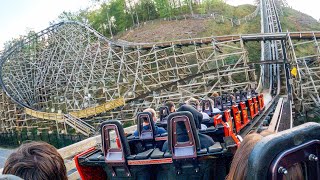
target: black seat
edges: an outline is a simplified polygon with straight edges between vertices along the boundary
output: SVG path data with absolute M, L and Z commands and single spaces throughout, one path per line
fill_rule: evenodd
M 163 152 L 158 148 L 154 149 L 154 150 L 150 156 L 151 159 L 157 159 L 165 157 L 164 156 L 164 152 Z
M 220 109 L 222 112 L 224 109 L 223 98 L 219 96 L 217 97 L 215 97 L 214 100 L 214 107 Z
M 141 159 L 145 159 L 149 158 L 149 157 L 153 151 L 153 149 L 149 149 L 149 150 L 139 153 L 135 156 L 136 161 L 137 160 Z
M 202 112 L 206 113 L 207 114 L 208 114 L 211 118 L 213 114 L 213 110 L 211 102 L 208 100 L 202 100 L 201 103 L 202 108 Z M 206 108 L 207 106 L 208 108 L 209 109 Z
M 254 96 L 256 96 L 260 93 L 257 93 L 253 88 L 251 91 L 251 95 Z
M 136 154 L 141 153 L 150 149 L 153 149 L 157 147 L 160 148 L 162 147 L 164 142 L 166 141 L 167 133 L 157 134 L 157 128 L 158 128 L 153 120 L 152 116 L 150 112 L 141 112 L 137 114 L 137 131 L 134 133 L 139 136 L 137 137 L 134 135 L 130 137 L 128 137 L 129 143 L 132 153 L 132 154 Z M 144 122 L 149 124 L 145 126 L 143 124 Z
M 201 133 L 197 130 L 201 129 L 201 125 L 203 120 L 202 115 L 203 114 L 199 112 L 191 106 L 186 105 L 182 106 L 178 109 L 178 113 L 180 111 L 187 111 L 192 113 L 194 121 L 196 126 L 196 130 L 198 133 L 198 134 L 200 141 L 200 148 L 206 148 L 214 144 L 214 142 L 212 138 L 211 137 Z
M 181 112 L 176 112 L 169 115 L 168 120 L 168 149 L 173 155 L 173 159 L 183 157 L 185 158 L 190 156 L 195 157 L 196 157 L 196 151 L 201 149 L 200 148 L 200 142 L 196 126 L 196 124 L 191 113 L 187 111 L 179 111 Z M 188 154 L 183 154 L 186 153 Z
M 211 127 L 211 129 L 215 127 L 213 127 L 214 125 L 214 121 L 213 117 L 217 114 L 221 114 L 219 113 L 213 113 L 213 108 L 212 104 L 213 105 L 210 100 L 202 100 L 201 103 L 202 108 L 202 112 L 208 114 L 209 118 L 210 119 L 204 119 L 202 120 L 202 124 L 206 125 L 208 128 Z M 214 104 L 214 101 L 213 102 Z M 206 108 L 207 107 L 209 108 Z
M 156 130 L 155 124 L 153 120 L 152 115 L 150 112 L 141 112 L 137 114 L 137 127 L 138 135 L 139 139 L 148 140 L 148 139 L 153 141 L 156 134 L 155 128 Z M 148 125 L 149 129 L 145 129 L 143 126 L 143 123 L 146 122 L 150 125 Z
M 164 157 L 170 157 L 169 154 L 171 154 L 174 163 L 169 165 L 162 165 L 166 168 L 160 168 L 160 170 L 167 169 L 161 173 L 160 171 L 161 178 L 158 174 L 157 178 L 160 179 L 213 179 L 215 174 L 213 170 L 215 167 L 214 163 L 217 163 L 212 159 L 208 159 L 201 161 L 198 160 L 198 154 L 202 156 L 208 153 L 208 147 L 214 145 L 213 140 L 208 136 L 198 133 L 197 123 L 199 127 L 199 122 L 196 122 L 192 113 L 191 112 L 195 113 L 195 116 L 201 120 L 203 115 L 190 106 L 184 105 L 177 111 L 179 112 L 171 113 L 168 117 L 168 140 L 166 144 L 168 145 L 167 151 L 164 153 Z M 182 109 L 188 109 L 191 111 L 179 111 Z M 211 147 L 210 149 L 212 153 L 215 147 Z M 200 113 L 199 118 L 197 114 L 197 113 Z M 207 141 L 207 138 L 211 140 Z M 163 150 L 166 150 L 165 146 Z
M 128 168 L 126 160 L 127 159 L 125 158 L 131 154 L 130 150 L 129 145 L 125 136 L 123 128 L 120 122 L 115 120 L 109 120 L 111 121 L 106 121 L 101 124 L 101 131 L 102 149 L 105 159 L 105 161 L 108 166 L 106 169 L 109 178 L 110 177 L 125 177 L 128 175 L 126 174 L 131 174 Z
M 242 97 L 241 92 L 236 92 L 235 94 L 234 92 L 234 96 L 237 104 L 238 103 L 241 102 L 241 98 L 242 100 L 241 95 Z
M 251 180 L 282 179 L 285 174 L 293 165 L 300 164 L 304 170 L 305 179 L 319 179 L 320 175 L 320 164 L 318 159 L 320 156 L 320 124 L 316 123 L 307 123 L 291 129 L 283 131 L 279 133 L 267 136 L 257 143 L 251 153 L 249 158 L 248 165 L 247 178 L 245 179 Z
M 169 108 L 167 106 L 163 106 L 159 108 L 159 112 L 160 120 L 161 123 L 167 123 L 167 117 L 170 113 Z
M 242 92 L 240 92 L 240 97 L 242 101 L 246 101 L 247 100 L 248 92 L 244 91 Z
M 208 147 L 208 152 L 211 153 L 219 152 L 223 150 L 223 147 L 222 147 L 220 142 L 217 142 L 213 145 Z
M 125 136 L 123 128 L 119 121 L 110 120 L 102 123 L 101 126 L 102 151 L 103 152 L 106 165 L 104 169 L 107 173 L 109 179 L 124 179 L 122 178 L 131 179 L 150 179 L 153 177 L 151 172 L 152 168 L 148 166 L 128 166 L 127 160 L 132 157 L 128 142 Z M 146 156 L 150 156 L 152 150 L 148 150 L 148 152 L 138 154 L 133 156 L 138 159 L 142 159 Z
M 191 127 L 193 131 L 195 137 L 195 141 L 198 141 L 199 139 L 199 148 L 201 149 L 206 148 L 214 144 L 214 142 L 211 137 L 208 136 L 204 134 L 199 133 L 198 129 L 201 127 L 202 115 L 201 113 L 200 113 L 191 106 L 187 105 L 182 105 L 184 106 L 180 107 L 176 113 L 173 113 L 168 116 L 168 133 L 169 131 L 168 141 L 170 140 L 170 132 L 173 130 L 169 128 L 169 124 L 171 120 L 170 118 L 172 118 L 179 115 L 180 113 L 177 112 L 184 112 L 181 114 L 184 114 L 188 119 L 190 121 Z M 167 142 L 166 144 L 165 142 L 163 149 L 164 151 L 167 150 L 168 146 L 170 142 Z M 179 138 L 184 138 L 183 136 L 179 136 Z M 182 130 L 183 131 L 186 129 Z M 194 123 L 194 127 L 193 125 Z

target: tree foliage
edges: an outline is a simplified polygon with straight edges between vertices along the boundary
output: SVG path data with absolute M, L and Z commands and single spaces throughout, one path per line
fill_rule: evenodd
M 141 0 L 140 2 L 135 5 L 134 12 L 136 12 L 138 15 L 138 19 L 142 22 L 150 20 L 159 18 L 160 16 L 158 10 L 157 12 L 156 4 L 151 0 Z
M 59 20 L 66 20 L 79 21 L 88 24 L 106 36 L 111 36 L 127 29 L 135 25 L 143 22 L 160 18 L 170 18 L 174 16 L 194 13 L 199 14 L 216 12 L 214 13 L 221 13 L 227 9 L 232 16 L 232 10 L 228 10 L 224 0 L 151 0 L 112 0 L 108 1 L 96 0 L 91 0 L 95 3 L 100 3 L 100 8 L 93 10 L 81 10 L 78 12 L 64 12 L 59 16 Z

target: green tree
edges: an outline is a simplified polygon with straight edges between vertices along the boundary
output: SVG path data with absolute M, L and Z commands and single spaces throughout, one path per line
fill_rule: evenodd
M 110 19 L 113 18 L 115 19 L 116 28 L 115 26 L 116 32 L 119 32 L 125 30 L 130 24 L 128 20 L 129 17 L 127 13 L 126 4 L 125 0 L 112 0 L 109 6 L 109 14 L 108 11 L 104 12 L 103 13 L 104 17 L 110 16 Z
M 170 5 L 168 0 L 154 0 L 157 11 L 159 14 L 160 18 L 170 17 L 171 15 L 171 10 Z
M 207 4 L 208 8 L 209 11 L 213 10 L 218 13 L 221 14 L 227 15 L 223 12 L 225 12 L 227 6 L 226 5 L 226 4 L 224 0 L 206 0 L 205 3 Z M 231 12 L 226 12 L 229 13 Z
M 129 11 L 129 13 L 131 16 L 132 21 L 132 25 L 137 23 L 134 22 L 136 21 L 139 25 L 139 19 L 138 17 L 136 8 L 133 9 L 133 0 L 127 0 L 126 3 L 128 7 Z
M 112 2 L 106 3 L 101 4 L 100 8 L 91 12 L 87 13 L 87 17 L 90 25 L 95 29 L 101 33 L 106 36 L 112 36 L 117 33 L 123 31 L 128 27 L 132 26 L 132 22 L 128 19 L 130 19 L 130 15 L 127 13 L 129 12 L 126 6 L 125 0 L 113 0 Z
M 141 0 L 140 2 L 135 5 L 135 10 L 133 11 L 137 12 L 139 18 L 141 22 L 146 21 L 156 19 L 160 16 L 159 15 L 156 9 L 156 7 L 152 0 Z
M 88 23 L 88 10 L 86 9 L 84 10 L 80 10 L 76 12 L 67 12 L 65 11 L 58 16 L 58 19 L 61 21 L 76 21 L 84 23 Z

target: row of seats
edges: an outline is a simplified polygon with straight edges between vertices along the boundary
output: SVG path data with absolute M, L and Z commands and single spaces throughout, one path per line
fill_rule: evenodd
M 263 94 L 258 94 L 253 91 L 249 92 L 243 92 L 232 94 L 224 94 L 220 96 L 212 98 L 212 100 L 206 99 L 201 101 L 201 111 L 209 115 L 209 119 L 203 119 L 202 123 L 209 127 L 215 126 L 215 128 L 224 127 L 226 122 L 231 122 L 226 126 L 232 126 L 232 130 L 234 134 L 239 134 L 239 132 L 251 122 L 264 108 L 264 103 Z M 165 106 L 159 108 L 160 121 L 157 124 L 158 126 L 166 128 L 167 117 L 170 113 L 169 108 Z M 225 136 L 230 136 L 227 129 L 225 129 Z M 218 113 L 216 109 L 220 110 Z
M 105 156 L 105 160 L 111 163 L 109 167 L 106 171 L 109 177 L 111 176 L 118 177 L 126 176 L 126 171 L 131 168 L 128 166 L 138 166 L 160 164 L 162 168 L 169 166 L 177 160 L 191 160 L 190 162 L 186 162 L 180 167 L 181 169 L 190 168 L 195 168 L 190 172 L 199 171 L 198 175 L 201 177 L 206 173 L 203 171 L 212 171 L 214 166 L 212 161 L 194 163 L 193 159 L 198 157 L 213 156 L 217 157 L 226 155 L 228 148 L 225 143 L 215 142 L 210 137 L 199 132 L 199 122 L 193 118 L 198 112 L 191 106 L 185 105 L 179 108 L 178 112 L 172 113 L 168 116 L 167 129 L 168 131 L 166 139 L 157 140 L 161 135 L 157 136 L 154 131 L 154 124 L 151 117 L 151 114 L 147 112 L 143 112 L 138 115 L 138 128 L 139 136 L 125 136 L 121 124 L 117 121 L 108 121 L 102 124 L 101 128 L 102 144 L 102 151 L 97 150 L 89 152 L 87 157 L 80 156 L 79 163 L 85 166 L 89 165 L 91 167 L 92 165 L 99 166 L 105 162 L 101 160 Z M 150 128 L 146 130 L 142 128 L 141 123 L 146 121 L 150 124 Z M 224 171 L 219 171 L 221 177 L 226 175 L 226 171 L 224 167 Z M 146 174 L 138 174 L 139 178 L 144 178 Z M 167 176 L 171 176 L 170 172 Z M 195 177 L 193 173 L 191 177 Z M 159 174 L 159 171 L 154 174 Z M 206 167 L 204 169 L 199 167 Z M 229 160 L 231 157 L 229 154 Z M 145 172 L 150 172 L 150 170 Z
M 124 178 L 131 179 L 225 179 L 232 155 L 225 143 L 215 143 L 211 146 L 206 148 L 201 148 L 197 130 L 193 118 L 192 113 L 184 111 L 171 114 L 168 118 L 168 151 L 164 152 L 157 147 L 154 147 L 139 153 L 133 153 L 119 121 L 108 121 L 102 124 L 101 129 L 102 145 L 101 149 L 93 148 L 75 157 L 77 167 L 82 179 L 92 179 L 93 174 L 95 179 L 120 179 Z M 294 163 L 301 163 L 305 169 L 305 176 L 312 180 L 320 175 L 319 170 L 320 165 L 317 159 L 320 154 L 320 125 L 316 123 L 309 123 L 274 135 L 270 135 L 262 139 L 255 147 L 250 156 L 247 177 L 250 179 L 283 179 L 285 170 L 290 168 Z M 187 136 L 187 141 L 180 138 Z M 185 132 L 181 126 L 185 126 Z
M 203 142 L 201 146 L 206 148 L 217 142 L 223 143 L 227 145 L 227 147 L 232 147 L 239 146 L 240 142 L 236 135 L 244 127 L 249 123 L 246 103 L 250 103 L 251 99 L 256 99 L 256 95 L 248 98 L 245 93 L 237 95 L 235 99 L 240 99 L 239 101 L 231 102 L 233 98 L 229 98 L 231 101 L 226 101 L 222 102 L 222 99 L 227 99 L 225 96 L 214 98 L 216 106 L 220 104 L 220 110 L 225 110 L 218 113 L 213 113 L 212 109 L 211 101 L 207 100 L 203 100 L 201 103 L 203 111 L 207 113 L 210 118 L 208 121 L 202 121 L 202 115 L 195 109 L 184 105 L 177 111 L 186 111 L 191 112 L 196 126 L 196 128 L 199 133 L 198 135 Z M 167 151 L 168 141 L 168 133 L 159 134 L 154 130 L 161 126 L 167 129 L 168 118 L 170 115 L 169 107 L 159 107 L 161 121 L 157 123 L 154 123 L 152 115 L 148 112 L 142 112 L 137 115 L 137 133 L 128 137 L 128 141 L 131 147 L 131 151 L 135 154 L 140 153 L 153 148 L 158 148 L 163 151 Z M 199 130 L 202 123 L 210 127 L 204 130 Z M 228 102 L 232 104 L 231 108 L 227 106 Z M 241 112 L 243 120 L 241 120 L 240 113 Z M 263 98 L 260 94 L 258 97 Z M 239 111 L 239 108 L 243 111 Z M 145 123 L 149 125 L 144 125 Z M 259 107 L 265 106 L 263 105 Z
M 184 105 L 175 113 L 169 113 L 168 108 L 162 108 L 168 113 L 165 117 L 166 122 L 161 124 L 168 130 L 168 133 L 161 134 L 157 134 L 155 130 L 156 128 L 152 115 L 148 112 L 142 112 L 137 115 L 137 136 L 132 135 L 125 138 L 121 130 L 117 134 L 121 137 L 117 137 L 113 146 L 118 148 L 112 149 L 108 152 L 93 152 L 94 155 L 88 158 L 82 163 L 91 165 L 104 164 L 101 162 L 102 154 L 107 154 L 106 158 L 110 161 L 115 161 L 120 163 L 115 167 L 113 167 L 106 173 L 115 177 L 118 173 L 126 176 L 126 171 L 129 171 L 127 166 L 134 166 L 156 164 L 163 166 L 167 166 L 181 159 L 191 159 L 208 156 L 216 156 L 214 157 L 225 156 L 224 161 L 230 161 L 218 166 L 214 165 L 207 165 L 214 162 L 209 161 L 200 163 L 204 167 L 212 167 L 204 169 L 212 172 L 220 168 L 215 177 L 225 177 L 227 169 L 225 165 L 230 163 L 231 155 L 230 148 L 237 146 L 239 142 L 235 142 L 236 137 L 232 134 L 230 128 L 227 124 L 231 124 L 232 119 L 229 108 L 220 113 L 216 114 L 207 114 L 212 118 L 218 115 L 223 117 L 221 123 L 211 123 L 211 127 L 204 131 L 199 131 L 202 115 L 195 109 L 189 106 Z M 107 132 L 102 128 L 102 138 L 109 139 L 109 143 L 103 143 L 103 149 L 107 149 L 112 146 L 110 140 L 109 135 L 105 138 Z M 110 121 L 105 123 L 109 127 L 109 123 L 117 125 L 110 125 L 112 131 L 116 131 L 116 128 L 121 129 L 121 125 L 116 122 Z M 195 166 L 193 161 L 182 168 L 183 169 L 193 167 L 204 172 L 203 168 L 199 169 L 199 161 Z M 148 124 L 150 128 L 144 129 L 144 123 Z M 189 174 L 185 177 L 194 177 L 193 173 Z M 145 174 L 138 174 L 139 177 L 145 177 Z M 184 172 L 185 176 L 187 172 L 193 172 L 193 170 Z M 123 149 L 123 154 L 120 153 L 120 149 Z M 204 100 L 201 106 L 205 106 Z M 160 171 L 154 174 L 161 174 Z M 222 104 L 221 110 L 224 109 Z M 114 171 L 120 169 L 119 172 Z M 214 102 L 218 102 L 219 98 L 218 99 Z M 116 168 L 118 166 L 122 168 Z M 145 172 L 151 172 L 149 170 Z
M 88 156 L 80 156 L 79 163 L 92 169 L 92 165 L 102 166 L 108 177 L 121 177 L 132 176 L 149 179 L 153 177 L 160 179 L 163 177 L 170 177 L 174 174 L 177 174 L 181 177 L 196 177 L 201 179 L 211 177 L 208 179 L 216 178 L 220 179 L 226 175 L 226 170 L 232 156 L 232 152 L 240 143 L 232 129 L 234 124 L 233 119 L 237 118 L 234 114 L 235 108 L 240 108 L 251 100 L 252 98 L 240 98 L 240 101 L 225 101 L 223 97 L 216 97 L 214 102 L 217 108 L 220 104 L 221 113 L 213 113 L 211 103 L 213 101 L 205 100 L 202 101 L 202 110 L 210 110 L 206 112 L 213 121 L 208 121 L 209 128 L 205 130 L 199 130 L 202 122 L 202 114 L 192 107 L 185 105 L 181 106 L 176 113 L 170 113 L 167 107 L 160 108 L 160 117 L 166 119 L 156 125 L 150 112 L 142 112 L 137 115 L 137 134 L 125 137 L 121 125 L 116 121 L 109 121 L 101 125 L 101 132 L 103 141 L 102 151 L 98 150 L 88 152 Z M 217 158 L 224 157 L 222 161 L 218 162 L 225 162 L 217 167 L 217 162 L 208 160 L 200 162 L 194 160 L 202 157 L 213 157 Z M 158 134 L 156 128 L 161 125 L 167 129 L 168 133 Z M 168 172 L 173 163 L 177 173 Z M 157 165 L 157 171 L 151 174 L 154 170 L 150 165 Z M 106 162 L 109 162 L 108 168 L 102 165 Z M 176 162 L 180 162 L 182 159 L 184 164 L 177 165 Z M 161 112 L 167 112 L 166 116 L 162 116 Z M 209 175 L 203 178 L 203 174 Z M 113 135 L 115 139 L 111 140 Z M 198 174 L 193 172 L 202 172 Z M 101 158 L 105 158 L 103 162 Z
M 244 128 L 253 118 L 252 116 L 257 114 L 264 108 L 263 99 L 263 94 L 259 95 L 252 93 L 248 98 L 247 94 L 242 92 L 242 94 L 237 94 L 233 97 L 224 95 L 223 96 L 214 98 L 214 101 L 206 100 L 202 100 L 201 104 L 203 112 L 207 113 L 210 119 L 206 121 L 203 120 L 200 112 L 195 109 L 185 105 L 181 106 L 178 111 L 186 111 L 191 113 L 195 123 L 195 127 L 199 133 L 198 136 L 202 142 L 201 147 L 208 147 L 212 145 L 216 142 L 225 143 L 229 147 L 239 146 L 240 142 L 239 138 L 237 136 L 242 128 Z M 171 115 L 168 107 L 159 107 L 161 121 L 157 123 L 153 122 L 154 116 L 149 112 L 142 112 L 137 115 L 137 130 L 134 135 L 129 136 L 128 139 L 131 149 L 134 154 L 140 153 L 153 148 L 158 148 L 163 151 L 167 150 L 168 142 L 168 133 L 159 134 L 158 127 L 163 127 L 168 130 L 167 123 L 169 122 L 168 118 Z M 220 104 L 220 110 L 225 110 L 218 113 L 213 113 L 213 108 L 211 103 L 214 103 L 217 108 Z M 247 104 L 253 108 L 254 114 L 247 111 Z M 199 127 L 203 123 L 210 128 L 203 130 Z M 176 116 L 177 116 L 177 113 L 172 113 Z M 256 111 L 254 107 L 258 107 Z M 186 134 L 184 139 L 187 139 Z M 231 99 L 228 101 L 224 99 Z M 228 105 L 229 102 L 232 106 Z M 232 102 L 233 98 L 235 102 Z

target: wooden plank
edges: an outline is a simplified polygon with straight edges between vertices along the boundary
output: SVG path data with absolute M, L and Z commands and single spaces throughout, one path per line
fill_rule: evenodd
M 125 101 L 123 97 L 120 97 L 120 98 L 104 103 L 95 107 L 92 107 L 88 108 L 78 111 L 68 113 L 74 116 L 79 118 L 83 118 L 96 115 L 96 114 L 100 114 L 100 113 L 104 112 L 117 108 L 117 107 L 125 105 Z
M 275 132 L 277 127 L 279 118 L 280 118 L 282 106 L 283 106 L 283 98 L 279 98 L 279 100 L 275 110 L 271 121 L 268 128 L 268 131 Z
M 69 160 L 65 160 L 65 164 L 67 171 L 67 172 L 71 170 L 76 168 L 76 167 L 75 163 L 73 159 L 67 159 Z
M 70 112 L 70 114 L 76 117 L 81 118 L 92 116 L 117 108 L 117 107 L 125 105 L 125 101 L 123 97 L 121 97 L 119 98 L 111 101 L 97 106 L 97 109 L 96 107 L 92 107 L 81 110 L 80 111 Z M 64 119 L 64 115 L 60 113 L 49 113 L 37 111 L 27 108 L 25 108 L 25 113 L 34 117 L 42 119 L 50 120 L 63 121 Z
M 74 144 L 68 146 L 60 149 L 58 151 L 64 160 L 65 159 L 71 157 L 72 157 L 77 154 L 85 150 L 95 146 L 98 144 L 96 143 L 100 143 L 101 139 L 100 134 L 99 136 L 95 136 L 84 140 Z
M 74 172 L 68 176 L 68 180 L 76 180 L 80 179 L 80 173 L 79 175 L 78 171 L 76 171 Z
M 291 126 L 292 122 L 292 115 L 291 102 L 286 99 L 285 101 L 284 99 L 283 105 L 280 116 L 278 124 L 276 131 L 277 132 L 279 132 L 292 128 Z
M 34 117 L 42 119 L 50 120 L 63 121 L 63 114 L 55 113 L 48 113 L 36 111 L 28 108 L 25 108 L 25 113 Z
M 199 38 L 189 39 L 185 39 L 173 41 L 164 42 L 152 43 L 143 44 L 139 47 L 141 48 L 148 49 L 155 47 L 164 48 L 169 47 L 175 45 L 180 45 L 184 46 L 198 44 L 208 44 L 212 43 L 213 39 L 219 42 L 232 41 L 240 41 L 241 38 L 247 41 L 256 41 L 280 39 L 286 39 L 287 35 L 287 33 L 266 33 L 264 34 L 251 34 L 237 35 L 215 36 L 211 37 Z M 292 39 L 312 39 L 314 38 L 313 33 L 315 34 L 316 38 L 320 38 L 320 33 L 316 31 L 314 32 L 292 32 L 288 34 Z

